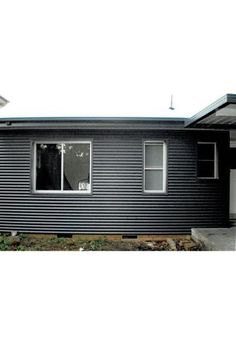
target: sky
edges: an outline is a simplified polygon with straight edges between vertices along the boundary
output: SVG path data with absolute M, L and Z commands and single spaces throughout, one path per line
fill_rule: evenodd
M 189 117 L 227 93 L 236 93 L 236 62 L 235 37 L 236 27 L 234 5 L 234 1 L 184 0 L 66 0 L 0 0 L 0 94 L 11 102 L 0 110 L 0 117 L 23 116 L 172 116 Z M 174 111 L 169 110 L 171 93 L 174 97 Z

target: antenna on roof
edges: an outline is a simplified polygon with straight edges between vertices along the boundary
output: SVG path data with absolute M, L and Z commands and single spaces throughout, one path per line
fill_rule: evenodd
M 0 108 L 4 106 L 8 103 L 9 103 L 6 99 L 1 96 L 0 97 Z
M 173 95 L 171 95 L 171 101 L 169 109 L 172 110 L 176 109 L 173 107 Z

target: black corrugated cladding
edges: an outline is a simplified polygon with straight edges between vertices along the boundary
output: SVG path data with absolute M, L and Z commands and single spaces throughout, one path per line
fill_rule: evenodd
M 13 231 L 51 233 L 112 234 L 184 234 L 190 232 L 191 227 L 219 227 L 227 225 L 229 210 L 229 172 L 227 156 L 229 155 L 229 132 L 193 131 L 189 130 L 177 131 L 164 131 L 160 130 L 152 131 L 81 131 L 77 130 L 69 131 L 55 131 L 5 131 L 0 134 L 0 231 Z M 81 138 L 92 139 L 93 147 L 92 176 L 92 195 L 33 194 L 31 186 L 32 154 L 32 141 L 43 140 L 75 140 Z M 167 193 L 162 195 L 143 193 L 143 142 L 146 139 L 163 140 L 167 141 L 168 155 L 168 170 Z M 197 180 L 197 141 L 206 141 L 217 142 L 219 154 L 219 180 Z

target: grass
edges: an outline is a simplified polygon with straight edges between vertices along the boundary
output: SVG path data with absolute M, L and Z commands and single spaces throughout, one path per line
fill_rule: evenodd
M 110 240 L 106 238 L 101 238 L 93 240 L 86 240 L 86 239 L 77 237 L 73 238 L 67 238 L 52 236 L 35 236 L 28 234 L 20 234 L 15 237 L 9 236 L 9 234 L 0 234 L 0 251 L 154 251 L 168 251 L 172 250 L 168 242 L 164 240 L 160 241 L 156 241 L 120 240 L 122 241 L 114 240 Z M 184 241 L 174 240 L 176 246 L 176 250 L 201 250 L 200 245 L 188 240 Z M 185 247 L 187 243 L 188 247 Z

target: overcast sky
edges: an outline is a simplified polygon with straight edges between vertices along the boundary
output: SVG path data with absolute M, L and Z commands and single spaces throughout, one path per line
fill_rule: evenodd
M 1 40 L 0 71 L 0 94 L 11 102 L 0 110 L 0 116 L 161 116 L 191 116 L 226 93 L 236 93 L 236 68 L 235 41 L 236 25 L 233 1 L 186 0 L 82 0 L 0 0 L 0 36 Z M 174 113 L 168 109 L 172 92 L 174 96 Z

